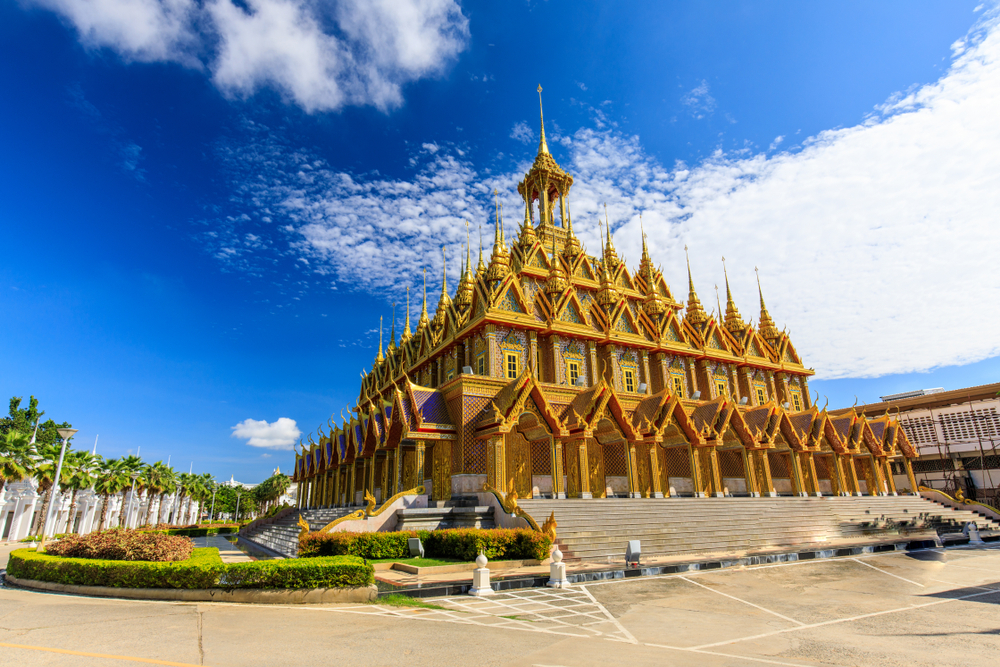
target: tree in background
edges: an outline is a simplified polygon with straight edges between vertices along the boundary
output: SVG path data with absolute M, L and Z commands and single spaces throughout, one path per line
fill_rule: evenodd
M 278 473 L 268 478 L 254 488 L 255 498 L 264 511 L 268 511 L 287 491 L 291 481 L 287 475 Z
M 106 459 L 96 473 L 97 480 L 95 489 L 103 498 L 101 515 L 98 530 L 105 530 L 111 497 L 120 493 L 130 486 L 129 468 L 123 459 Z
M 7 482 L 19 482 L 29 475 L 33 465 L 34 448 L 30 443 L 30 438 L 27 433 L 15 430 L 10 430 L 0 435 L 0 493 Z
M 57 423 L 51 419 L 42 422 L 41 418 L 46 412 L 38 410 L 38 400 L 32 395 L 27 408 L 20 408 L 23 397 L 11 397 L 9 404 L 9 415 L 0 419 L 0 436 L 12 430 L 35 435 L 35 428 L 37 423 L 36 444 L 50 444 L 62 442 L 57 429 L 64 428 L 71 428 L 71 424 L 67 422 Z
M 55 482 L 56 471 L 61 453 L 62 447 L 61 443 L 36 444 L 37 458 L 30 473 L 38 483 L 37 492 L 43 499 L 41 511 L 37 512 L 30 535 L 38 535 L 43 529 L 44 523 L 51 500 L 51 495 L 48 491 Z M 64 464 L 60 472 L 60 479 L 58 483 L 60 487 L 67 483 L 71 475 L 70 468 Z M 67 444 L 66 457 L 70 457 L 72 451 L 69 444 Z
M 100 457 L 83 450 L 73 452 L 71 457 L 68 453 L 64 464 L 64 468 L 68 467 L 70 472 L 68 481 L 62 485 L 63 490 L 71 490 L 72 494 L 65 533 L 75 533 L 73 522 L 76 513 L 77 501 L 77 495 L 79 491 L 91 488 L 97 480 L 96 472 L 100 469 Z

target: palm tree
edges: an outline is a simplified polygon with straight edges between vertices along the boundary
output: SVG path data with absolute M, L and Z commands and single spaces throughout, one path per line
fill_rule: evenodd
M 17 482 L 28 476 L 33 466 L 32 456 L 33 452 L 33 446 L 27 433 L 12 430 L 5 433 L 0 441 L 0 493 L 8 481 Z
M 133 455 L 129 455 L 121 459 L 122 465 L 126 472 L 128 478 L 125 487 L 134 491 L 135 495 L 134 502 L 138 503 L 136 506 L 138 515 L 138 507 L 141 507 L 141 496 L 142 492 L 145 487 L 145 480 L 144 473 L 146 466 L 142 461 L 140 457 Z M 125 509 L 124 504 L 119 513 L 119 525 L 127 525 L 128 517 L 123 520 L 122 516 Z
M 73 452 L 64 463 L 64 468 L 69 466 L 70 474 L 69 481 L 62 486 L 72 490 L 72 497 L 65 532 L 69 533 L 73 532 L 73 521 L 76 511 L 78 491 L 89 489 L 96 481 L 96 473 L 101 458 L 84 450 Z
M 37 448 L 38 457 L 30 474 L 38 481 L 37 491 L 43 498 L 41 509 L 36 515 L 31 534 L 36 535 L 41 532 L 51 501 L 51 496 L 48 492 L 52 487 L 55 477 L 62 446 L 62 442 L 56 442 L 49 444 L 43 444 Z M 69 467 L 64 465 L 60 472 L 59 487 L 63 486 L 69 479 L 70 475 Z M 67 447 L 67 456 L 71 453 Z
M 111 496 L 118 494 L 128 487 L 131 481 L 129 474 L 129 468 L 125 459 L 109 459 L 104 461 L 97 475 L 96 491 L 101 495 L 103 499 L 101 516 L 98 530 L 104 530 L 110 505 Z
M 162 519 L 164 502 L 167 496 L 172 494 L 177 490 L 178 484 L 177 472 L 172 467 L 166 466 L 162 466 L 162 474 L 160 482 L 160 501 L 158 507 L 158 514 L 157 519 Z
M 170 469 L 160 460 L 155 463 L 147 466 L 143 472 L 144 486 L 147 491 L 147 503 L 144 518 L 140 525 L 149 525 L 153 496 L 163 493 L 165 487 L 168 483 Z

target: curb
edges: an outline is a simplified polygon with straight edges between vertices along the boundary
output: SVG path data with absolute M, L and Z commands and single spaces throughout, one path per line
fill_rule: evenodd
M 98 586 L 72 585 L 22 579 L 5 574 L 4 578 L 9 583 L 22 588 L 41 591 L 65 593 L 96 597 L 104 597 L 139 600 L 154 600 L 200 602 L 223 602 L 257 604 L 315 604 L 372 602 L 376 600 L 378 591 L 375 585 L 347 588 L 301 589 L 280 590 L 276 589 L 177 589 L 121 588 Z

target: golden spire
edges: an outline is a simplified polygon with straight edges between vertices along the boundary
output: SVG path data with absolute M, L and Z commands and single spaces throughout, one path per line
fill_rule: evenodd
M 429 321 L 427 307 L 426 274 L 426 267 L 423 271 L 423 303 L 422 312 L 418 324 L 418 331 L 422 328 L 429 324 Z
M 542 105 L 542 88 L 539 83 L 537 90 L 539 95 L 540 119 L 541 130 L 539 148 L 538 152 L 548 154 L 549 150 L 546 141 L 544 125 L 544 119 Z
M 575 236 L 573 232 L 569 203 L 567 199 L 566 204 L 566 217 L 567 221 L 566 238 L 563 249 L 563 253 L 570 258 L 575 258 L 582 250 L 579 240 Z
M 517 242 L 520 247 L 526 250 L 531 247 L 536 239 L 534 227 L 531 221 L 529 204 L 527 198 L 525 201 L 525 210 L 524 219 L 520 231 L 518 242 Z
M 689 282 L 689 294 L 686 312 L 686 317 L 693 325 L 699 325 L 707 321 L 708 317 L 701 304 L 695 291 L 690 265 L 687 246 L 685 244 L 685 249 Z
M 404 343 L 410 340 L 412 336 L 410 321 L 410 286 L 406 286 L 406 309 L 405 326 L 404 331 L 401 337 L 401 342 Z
M 390 339 L 387 350 L 390 355 L 395 351 L 396 347 L 395 342 L 396 338 L 395 331 L 395 309 L 396 305 L 394 302 L 392 305 L 392 323 L 391 328 Z
M 556 297 L 562 293 L 566 286 L 566 282 L 563 277 L 563 273 L 559 265 L 559 260 L 556 249 L 556 238 L 554 233 L 552 236 L 552 251 L 549 276 L 545 287 L 546 293 L 550 295 L 553 307 L 556 307 Z
M 771 318 L 767 310 L 762 294 L 759 277 L 759 272 L 756 266 L 755 271 L 757 278 L 761 310 L 759 324 L 759 330 L 762 336 L 766 339 L 772 339 L 777 338 L 781 335 L 775 324 Z
M 467 237 L 467 252 L 464 260 L 463 271 L 454 301 L 455 307 L 462 311 L 472 305 L 473 294 L 473 277 L 471 271 L 471 241 L 469 235 L 468 222 L 466 219 Z
M 728 330 L 733 333 L 742 332 L 745 326 L 743 321 L 733 299 L 728 279 L 728 275 L 725 264 L 725 259 L 723 256 L 722 260 L 724 267 L 724 271 L 727 295 L 727 304 L 725 318 L 725 325 Z
M 716 315 L 716 319 L 720 321 L 722 320 L 722 310 L 718 286 L 717 283 L 714 287 L 717 297 L 717 311 L 715 311 Z
M 610 232 L 610 225 L 608 217 L 607 206 L 605 202 L 604 206 L 606 215 L 605 225 L 606 241 L 604 252 L 604 257 L 607 264 L 610 264 L 610 270 L 612 271 L 616 270 L 619 264 L 619 259 L 615 250 Z
M 478 278 L 484 275 L 486 271 L 486 267 L 483 258 L 482 228 L 480 223 L 479 232 L 479 261 L 477 267 L 476 274 Z
M 495 239 L 491 257 L 491 261 L 487 273 L 487 280 L 492 281 L 499 281 L 504 279 L 509 272 L 509 257 L 505 244 L 501 211 L 497 196 L 497 191 L 495 188 L 494 193 L 496 201 L 496 210 Z
M 376 358 L 376 362 L 380 363 L 384 361 L 383 350 L 383 333 L 382 328 L 383 318 L 384 317 L 380 316 L 380 337 L 378 353 Z
M 444 245 L 442 245 L 443 271 L 442 290 L 434 320 L 436 324 L 443 317 L 447 307 L 452 302 L 448 294 L 447 285 L 446 249 Z

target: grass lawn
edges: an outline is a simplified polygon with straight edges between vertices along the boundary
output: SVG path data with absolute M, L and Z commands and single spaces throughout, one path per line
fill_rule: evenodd
M 445 609 L 445 607 L 430 603 L 425 602 L 421 599 L 398 594 L 392 594 L 377 599 L 377 604 L 384 604 L 392 606 L 405 607 L 417 607 L 433 609 Z
M 392 558 L 372 560 L 367 561 L 370 563 L 401 563 L 418 567 L 427 567 L 449 565 L 474 561 L 465 561 L 446 559 L 439 559 L 414 557 L 412 558 Z

